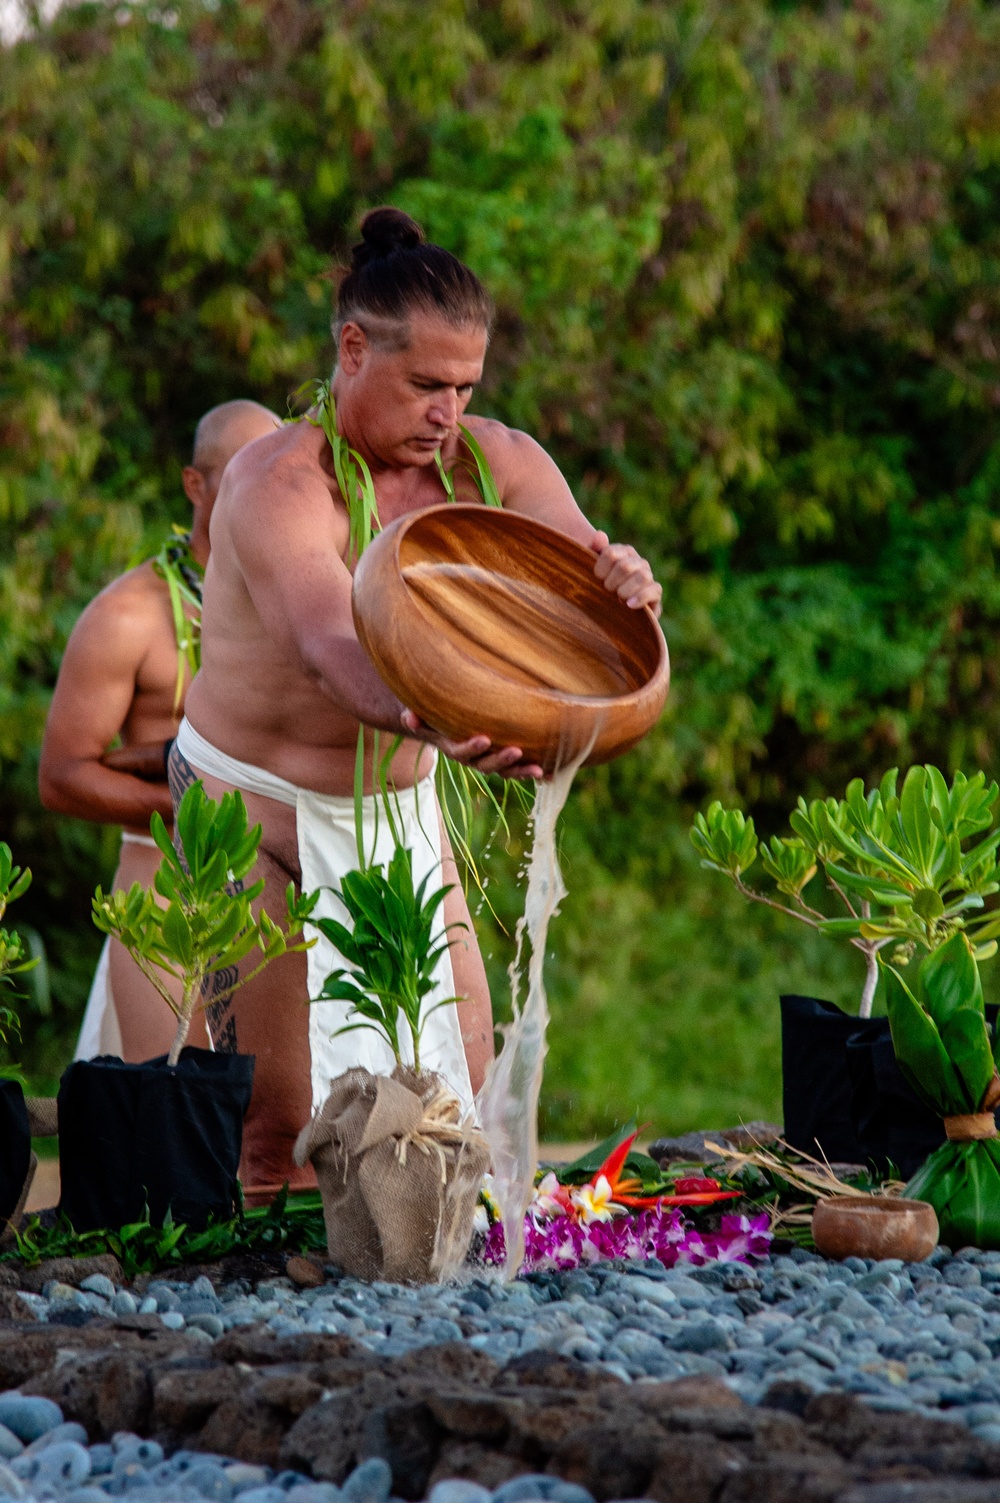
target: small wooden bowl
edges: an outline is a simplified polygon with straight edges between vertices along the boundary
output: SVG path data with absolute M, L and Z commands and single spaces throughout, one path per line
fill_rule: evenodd
M 657 721 L 669 688 L 669 659 L 665 640 L 651 609 L 631 610 L 594 577 L 595 557 L 588 549 L 536 520 L 483 506 L 445 503 L 401 518 L 386 528 L 364 552 L 355 573 L 352 600 L 357 635 L 386 685 L 430 726 L 457 741 L 481 732 L 496 746 L 516 745 L 548 773 L 585 753 L 588 765 L 608 761 L 633 747 Z
M 891 1197 L 851 1196 L 834 1196 L 818 1200 L 812 1219 L 812 1233 L 818 1251 L 825 1257 L 841 1259 L 851 1256 L 878 1259 L 897 1258 L 906 1261 L 921 1261 L 933 1251 L 939 1241 L 939 1224 L 933 1207 L 925 1202 Z

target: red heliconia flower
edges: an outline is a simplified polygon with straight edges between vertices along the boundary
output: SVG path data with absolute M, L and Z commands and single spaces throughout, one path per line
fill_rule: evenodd
M 658 1205 L 676 1205 L 705 1206 L 726 1200 L 740 1197 L 740 1191 L 722 1191 L 715 1180 L 690 1177 L 677 1181 L 673 1194 L 641 1195 L 642 1182 L 634 1177 L 623 1178 L 623 1169 L 632 1145 L 639 1134 L 640 1129 L 622 1141 L 610 1154 L 589 1183 L 594 1186 L 603 1174 L 610 1186 L 613 1202 L 632 1209 L 649 1209 Z

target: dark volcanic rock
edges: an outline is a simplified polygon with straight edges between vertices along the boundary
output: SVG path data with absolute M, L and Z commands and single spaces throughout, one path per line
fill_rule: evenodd
M 0 1284 L 0 1321 L 29 1322 L 33 1325 L 35 1321 L 25 1301 L 16 1293 L 14 1288 Z
M 924 1482 L 892 1481 L 852 1487 L 839 1497 L 836 1503 L 1000 1503 L 1000 1487 L 995 1483 L 971 1482 L 952 1482 Z
M 420 1399 L 408 1399 L 381 1406 L 369 1412 L 364 1422 L 357 1453 L 359 1461 L 380 1456 L 388 1462 L 392 1470 L 394 1496 L 420 1501 L 425 1496 L 429 1479 L 439 1453 L 443 1432 L 428 1405 Z
M 551 1456 L 552 1470 L 562 1477 L 586 1487 L 600 1497 L 625 1499 L 645 1496 L 662 1448 L 662 1438 L 639 1419 L 623 1434 L 614 1423 L 594 1424 L 577 1421 L 554 1447 Z
M 76 1258 L 61 1258 L 45 1260 L 33 1268 L 25 1268 L 17 1264 L 11 1264 L 17 1273 L 18 1287 L 34 1293 L 39 1293 L 47 1282 L 53 1280 L 78 1287 L 83 1280 L 97 1274 L 106 1275 L 117 1287 L 124 1283 L 123 1269 L 117 1259 L 112 1254 L 101 1254 L 93 1256 Z
M 213 1343 L 192 1344 L 184 1333 L 130 1328 L 97 1318 L 82 1330 L 0 1322 L 0 1386 L 51 1397 L 98 1442 L 124 1429 L 150 1436 L 168 1448 L 183 1447 L 301 1471 L 339 1486 L 366 1457 L 383 1457 L 391 1467 L 394 1496 L 415 1501 L 448 1476 L 466 1478 L 492 1489 L 524 1473 L 546 1473 L 586 1487 L 598 1501 L 647 1496 L 659 1503 L 1000 1503 L 1000 1448 L 982 1441 L 962 1425 L 915 1415 L 882 1414 L 841 1393 L 812 1394 L 802 1384 L 775 1383 L 761 1407 L 747 1406 L 726 1384 L 711 1376 L 628 1384 L 606 1370 L 549 1352 L 528 1352 L 503 1367 L 459 1341 L 383 1358 L 345 1336 L 307 1333 L 280 1337 L 262 1326 L 237 1329 Z
M 781 1137 L 782 1127 L 764 1121 L 754 1121 L 746 1125 L 704 1132 L 691 1132 L 675 1137 L 660 1138 L 651 1143 L 648 1150 L 649 1155 L 660 1163 L 678 1162 L 709 1163 L 721 1161 L 721 1156 L 706 1146 L 710 1142 L 721 1143 L 745 1151 L 771 1144 Z

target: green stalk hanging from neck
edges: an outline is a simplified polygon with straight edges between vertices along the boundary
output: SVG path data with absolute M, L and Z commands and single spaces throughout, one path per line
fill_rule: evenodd
M 167 583 L 171 607 L 177 648 L 177 672 L 173 705 L 174 717 L 179 716 L 182 705 L 186 672 L 193 678 L 200 666 L 200 629 L 204 572 L 191 552 L 191 533 L 175 525 L 172 538 L 168 539 L 153 562 L 154 571 Z
M 314 402 L 318 409 L 318 418 L 308 420 L 321 428 L 331 448 L 337 482 L 348 513 L 350 557 L 355 563 L 372 540 L 373 530 L 381 530 L 374 485 L 368 465 L 360 453 L 352 449 L 338 430 L 336 408 L 330 380 L 316 382 L 314 388 Z

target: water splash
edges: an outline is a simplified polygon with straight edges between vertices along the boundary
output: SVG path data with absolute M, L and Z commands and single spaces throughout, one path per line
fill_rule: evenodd
M 504 1046 L 490 1067 L 476 1102 L 480 1123 L 491 1151 L 495 1195 L 501 1210 L 507 1248 L 502 1276 L 513 1279 L 524 1259 L 524 1215 L 532 1195 L 538 1155 L 537 1117 L 545 1054 L 548 1008 L 542 975 L 548 926 L 566 893 L 557 859 L 555 838 L 556 824 L 576 772 L 588 753 L 589 745 L 574 761 L 537 786 L 532 816 L 533 837 L 524 914 L 516 927 L 516 955 L 510 967 L 513 1021 L 503 1028 Z M 530 945 L 527 995 L 522 1009 L 519 1004 L 525 938 Z

